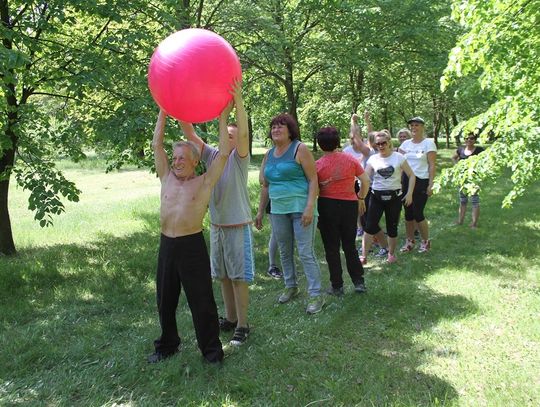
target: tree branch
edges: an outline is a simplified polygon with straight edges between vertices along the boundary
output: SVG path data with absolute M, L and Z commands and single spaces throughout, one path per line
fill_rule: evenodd
M 216 13 L 224 2 L 224 0 L 220 0 L 216 6 L 214 8 L 207 19 L 207 24 L 206 22 L 205 27 L 212 27 L 212 21 Z
M 26 3 L 23 8 L 22 8 L 14 19 L 12 19 L 11 24 L 12 27 L 16 26 L 28 8 L 30 4 L 28 3 Z

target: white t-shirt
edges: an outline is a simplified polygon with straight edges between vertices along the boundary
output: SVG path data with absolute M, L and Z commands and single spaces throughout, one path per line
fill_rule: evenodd
M 355 151 L 352 145 L 349 145 L 343 149 L 342 152 L 348 154 L 359 160 L 361 164 L 363 159 L 364 159 L 364 155 L 360 152 Z
M 373 176 L 372 189 L 377 191 L 390 190 L 397 190 L 401 189 L 401 180 L 402 164 L 407 159 L 400 153 L 393 152 L 389 157 L 383 157 L 379 154 L 372 155 L 367 162 L 367 166 L 371 166 L 373 169 Z
M 376 154 L 378 154 L 378 151 L 370 147 L 369 154 L 367 157 L 365 155 L 363 161 L 362 160 L 362 165 L 364 169 L 367 167 L 367 162 L 370 157 Z M 372 181 L 372 178 L 369 179 Z
M 429 175 L 427 153 L 438 150 L 433 140 L 427 138 L 418 143 L 414 143 L 412 139 L 406 140 L 402 143 L 399 149 L 405 157 L 416 177 L 423 179 L 428 179 Z

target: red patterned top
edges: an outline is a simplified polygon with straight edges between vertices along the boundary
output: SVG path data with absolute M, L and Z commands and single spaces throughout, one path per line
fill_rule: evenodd
M 320 192 L 318 196 L 322 197 L 343 200 L 358 200 L 354 187 L 356 177 L 361 175 L 364 171 L 359 161 L 350 155 L 342 152 L 332 152 L 321 157 L 316 163 L 317 172 Z

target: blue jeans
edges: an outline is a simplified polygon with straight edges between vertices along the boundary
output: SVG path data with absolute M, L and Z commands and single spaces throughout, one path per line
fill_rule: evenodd
M 315 255 L 314 246 L 315 231 L 317 222 L 317 217 L 313 217 L 313 222 L 307 227 L 302 226 L 300 222 L 303 213 L 293 213 L 289 214 L 270 214 L 273 233 L 277 239 L 286 288 L 297 287 L 297 278 L 294 260 L 294 243 L 296 242 L 299 257 L 307 280 L 308 292 L 311 297 L 317 296 L 321 294 L 321 274 L 318 262 Z

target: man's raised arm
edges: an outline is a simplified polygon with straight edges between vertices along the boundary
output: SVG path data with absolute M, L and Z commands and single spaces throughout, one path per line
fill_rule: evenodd
M 161 108 L 160 110 L 156 124 L 153 138 L 152 143 L 152 147 L 154 152 L 155 166 L 157 174 L 161 181 L 168 175 L 169 171 L 169 164 L 167 155 L 165 151 L 163 142 L 164 140 L 164 130 L 166 122 L 166 114 Z
M 238 80 L 236 80 L 233 86 L 233 95 L 236 111 L 236 122 L 238 131 L 237 138 L 237 143 L 236 148 L 237 152 L 240 157 L 246 157 L 249 152 L 249 139 L 248 124 L 247 115 L 244 107 L 242 95 L 242 83 Z
M 228 118 L 233 106 L 232 100 L 225 108 L 220 115 L 219 120 L 219 153 L 213 161 L 205 174 L 205 182 L 208 186 L 213 187 L 219 179 L 223 171 L 231 150 L 227 125 Z
M 179 122 L 187 140 L 193 142 L 197 147 L 199 151 L 199 153 L 201 153 L 204 145 L 205 144 L 203 140 L 198 136 L 192 124 L 190 123 L 179 120 Z

